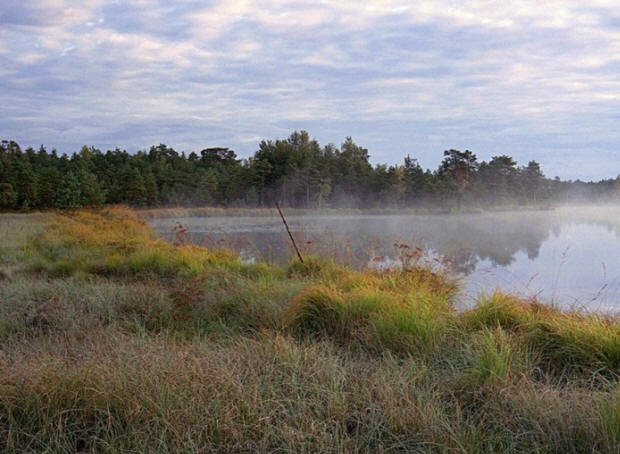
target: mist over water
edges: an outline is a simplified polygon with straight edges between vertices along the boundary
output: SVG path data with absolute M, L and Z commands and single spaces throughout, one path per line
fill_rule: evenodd
M 414 251 L 417 246 L 425 251 L 422 259 L 434 265 L 441 256 L 441 263 L 462 279 L 462 304 L 471 304 L 478 293 L 492 291 L 497 288 L 524 296 L 536 296 L 541 300 L 565 307 L 577 307 L 606 312 L 620 312 L 620 207 L 565 207 L 552 210 L 430 215 L 320 215 L 286 216 L 290 226 L 304 254 L 328 255 L 341 263 L 358 268 L 392 266 L 398 263 L 403 250 Z M 185 226 L 190 241 L 212 247 L 227 247 L 239 251 L 243 260 L 290 261 L 293 256 L 291 245 L 280 219 L 274 217 L 198 217 L 155 219 L 150 222 L 162 236 L 172 240 L 174 226 L 180 223 Z

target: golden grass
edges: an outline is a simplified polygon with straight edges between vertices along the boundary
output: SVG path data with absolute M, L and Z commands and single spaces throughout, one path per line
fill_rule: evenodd
M 210 265 L 234 265 L 237 261 L 234 253 L 223 250 L 210 250 L 193 245 L 176 246 L 156 237 L 148 225 L 143 221 L 137 218 L 134 212 L 125 208 L 108 208 L 98 212 L 90 211 L 81 211 L 70 214 L 57 214 L 47 231 L 32 242 L 32 247 L 40 256 L 40 260 L 34 264 L 36 269 L 60 275 L 68 275 L 80 272 L 99 274 L 117 274 L 122 275 L 148 273 L 164 276 L 194 276 L 200 274 Z
M 619 320 L 556 309 L 500 293 L 480 297 L 476 308 L 461 312 L 454 310 L 456 283 L 446 275 L 419 266 L 406 271 L 355 271 L 318 257 L 284 267 L 262 263 L 243 265 L 232 252 L 162 242 L 130 209 L 110 208 L 53 215 L 44 233 L 31 239 L 21 256 L 27 271 L 11 273 L 0 285 L 0 449 L 5 452 L 405 452 L 615 453 L 620 451 Z

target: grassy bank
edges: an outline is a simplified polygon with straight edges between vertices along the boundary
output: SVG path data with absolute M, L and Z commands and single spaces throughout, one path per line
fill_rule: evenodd
M 115 208 L 101 211 L 41 216 L 0 216 L 0 303 L 0 449 L 4 452 L 206 452 L 406 452 L 617 453 L 620 449 L 620 323 L 615 319 L 553 310 L 539 304 L 496 293 L 481 296 L 476 307 L 463 313 L 453 309 L 457 284 L 448 276 L 423 268 L 381 272 L 354 271 L 317 257 L 285 266 L 240 263 L 233 253 L 190 246 L 176 246 L 160 240 L 132 211 Z
M 386 208 L 368 208 L 364 209 L 350 208 L 286 208 L 287 214 L 300 216 L 307 215 L 332 215 L 336 216 L 351 215 L 419 215 L 442 214 L 477 213 L 512 211 L 544 211 L 553 210 L 552 206 L 548 204 L 542 205 L 515 205 L 495 206 L 482 208 L 474 206 L 464 207 L 450 207 Z M 141 209 L 136 211 L 141 218 L 148 219 L 190 217 L 231 216 L 263 217 L 278 216 L 276 208 L 222 207 L 165 207 L 163 208 L 155 208 Z

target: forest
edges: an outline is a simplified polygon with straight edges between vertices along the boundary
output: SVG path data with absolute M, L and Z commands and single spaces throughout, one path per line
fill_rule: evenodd
M 322 146 L 305 131 L 296 131 L 285 139 L 261 141 L 255 154 L 247 159 L 240 159 L 232 149 L 221 147 L 206 148 L 198 152 L 179 152 L 163 144 L 133 153 L 118 149 L 104 151 L 86 146 L 71 155 L 48 151 L 43 145 L 37 150 L 30 148 L 23 150 L 15 141 L 3 140 L 0 145 L 0 210 L 69 209 L 110 204 L 125 204 L 133 206 L 240 206 L 249 207 L 272 206 L 277 202 L 289 207 L 312 208 L 343 207 L 354 208 L 482 207 L 491 206 L 540 205 L 577 200 L 608 202 L 619 199 L 620 176 L 596 182 L 568 181 L 546 177 L 538 162 L 533 160 L 521 166 L 509 155 L 501 154 L 480 162 L 474 152 L 451 149 L 443 152 L 443 159 L 436 170 L 423 169 L 415 158 L 407 155 L 399 165 L 371 164 L 369 151 L 347 137 L 339 147 L 329 144 Z

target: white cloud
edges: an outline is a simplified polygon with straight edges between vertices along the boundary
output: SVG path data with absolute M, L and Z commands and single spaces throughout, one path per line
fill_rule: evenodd
M 59 27 L 70 26 L 86 22 L 92 18 L 93 12 L 98 6 L 102 4 L 102 0 L 81 0 L 77 2 L 69 0 L 39 0 L 35 2 L 31 2 L 19 0 L 3 0 L 3 4 L 0 7 L 0 18 L 10 23 L 28 26 Z
M 456 147 L 479 146 L 489 149 L 510 142 L 517 157 L 536 151 L 563 165 L 562 146 L 581 147 L 584 154 L 603 153 L 620 140 L 620 130 L 616 123 L 620 105 L 620 18 L 615 2 L 599 0 L 586 3 L 557 0 L 498 2 L 485 0 L 351 1 L 216 0 L 205 6 L 202 2 L 150 0 L 130 2 L 95 0 L 42 0 L 35 3 L 5 0 L 0 8 L 0 55 L 5 63 L 0 69 L 0 100 L 10 113 L 0 124 L 0 134 L 17 134 L 27 143 L 58 141 L 70 148 L 105 136 L 108 144 L 146 146 L 159 132 L 180 143 L 198 148 L 209 138 L 230 138 L 231 144 L 251 153 L 253 139 L 298 127 L 310 127 L 336 134 L 332 141 L 357 132 L 378 147 L 372 154 L 395 159 L 407 152 L 400 144 L 431 137 L 418 151 L 433 157 L 441 143 Z

